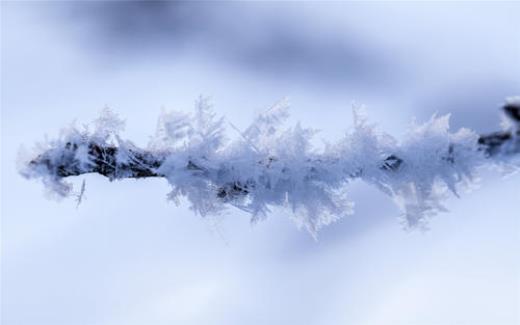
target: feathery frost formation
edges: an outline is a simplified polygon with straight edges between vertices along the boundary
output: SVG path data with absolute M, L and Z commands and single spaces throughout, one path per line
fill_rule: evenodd
M 229 204 L 250 213 L 254 222 L 267 215 L 273 206 L 283 206 L 292 209 L 295 221 L 314 235 L 323 226 L 353 212 L 353 203 L 348 200 L 345 189 L 351 180 L 359 178 L 374 185 L 393 198 L 402 211 L 405 227 L 425 227 L 428 218 L 445 209 L 441 203 L 450 192 L 455 195 L 470 183 L 478 167 L 489 162 L 518 167 L 519 139 L 520 102 L 518 98 L 509 99 L 504 106 L 509 122 L 503 131 L 487 136 L 480 136 L 465 128 L 452 133 L 449 129 L 449 116 L 433 117 L 424 124 L 413 124 L 404 140 L 399 141 L 387 134 L 380 132 L 355 110 L 353 129 L 336 143 L 319 150 L 312 147 L 310 141 L 316 131 L 300 126 L 284 127 L 288 114 L 288 103 L 282 101 L 258 116 L 248 128 L 232 141 L 225 140 L 223 119 L 216 117 L 207 101 L 201 98 L 197 103 L 193 114 L 177 113 L 164 113 L 160 116 L 155 136 L 146 149 L 139 148 L 118 136 L 125 124 L 107 108 L 90 127 L 79 129 L 72 127 L 63 131 L 57 139 L 40 144 L 36 154 L 25 160 L 20 172 L 27 178 L 39 178 L 52 193 L 62 196 L 72 195 L 71 185 L 65 181 L 66 177 L 95 172 L 113 179 L 152 177 L 165 177 L 173 189 L 167 197 L 177 202 L 179 197 L 187 197 L 194 211 L 203 216 L 220 212 Z

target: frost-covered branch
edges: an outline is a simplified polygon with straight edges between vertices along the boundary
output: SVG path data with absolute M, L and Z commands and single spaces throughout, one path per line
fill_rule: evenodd
M 449 131 L 449 116 L 434 117 L 425 124 L 412 126 L 406 139 L 401 142 L 386 134 L 379 132 L 356 112 L 353 130 L 338 142 L 318 151 L 309 144 L 315 131 L 300 127 L 282 128 L 288 116 L 288 103 L 281 102 L 262 114 L 234 141 L 225 141 L 223 119 L 217 119 L 204 99 L 198 100 L 194 115 L 175 113 L 164 114 L 160 117 L 156 134 L 146 149 L 142 149 L 118 137 L 124 123 L 107 108 L 94 123 L 94 130 L 73 128 L 63 131 L 59 138 L 40 146 L 39 153 L 27 159 L 21 171 L 27 178 L 40 178 L 53 192 L 63 196 L 71 194 L 71 186 L 63 179 L 88 173 L 98 173 L 112 180 L 130 178 L 165 177 L 173 188 L 169 198 L 187 197 L 195 211 L 202 215 L 219 212 L 228 204 L 249 212 L 253 221 L 267 214 L 270 206 L 289 206 L 293 211 L 297 222 L 314 234 L 322 226 L 352 212 L 352 204 L 345 196 L 346 185 L 354 179 L 359 178 L 375 185 L 393 198 L 402 210 L 406 227 L 424 226 L 429 217 L 444 209 L 440 203 L 450 190 L 456 195 L 459 188 L 470 183 L 475 170 L 486 163 L 519 166 L 520 146 L 520 99 L 514 98 L 506 101 L 503 107 L 507 123 L 502 131 L 480 137 L 470 130 L 462 129 L 454 133 Z

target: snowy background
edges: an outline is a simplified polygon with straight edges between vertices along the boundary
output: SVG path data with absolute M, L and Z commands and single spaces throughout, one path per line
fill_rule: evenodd
M 398 138 L 404 134 L 413 117 L 422 122 L 435 113 L 452 113 L 452 127 L 468 127 L 482 133 L 499 130 L 498 108 L 505 97 L 520 94 L 520 3 L 339 4 L 297 3 L 130 3 L 2 2 L 1 101 L 1 210 L 2 225 L 1 324 L 502 324 L 520 323 L 520 228 L 519 219 L 520 179 L 518 174 L 504 179 L 494 171 L 483 172 L 479 189 L 446 203 L 450 210 L 432 220 L 429 232 L 404 232 L 397 221 L 400 211 L 387 196 L 360 181 L 350 185 L 349 195 L 356 203 L 355 214 L 321 230 L 318 242 L 295 226 L 288 211 L 277 210 L 265 221 L 251 227 L 248 214 L 230 208 L 226 216 L 203 219 L 195 216 L 184 203 L 179 208 L 165 199 L 169 190 L 166 180 L 129 180 L 111 183 L 95 174 L 76 178 L 75 185 L 86 179 L 85 201 L 78 207 L 71 198 L 58 203 L 44 197 L 41 184 L 23 179 L 17 172 L 16 157 L 21 144 L 28 147 L 77 120 L 78 124 L 92 120 L 107 105 L 126 119 L 127 127 L 122 136 L 144 146 L 151 139 L 161 109 L 191 111 L 199 94 L 211 96 L 215 111 L 238 128 L 246 127 L 254 116 L 285 96 L 291 101 L 291 121 L 322 130 L 317 139 L 336 140 L 352 125 L 351 102 L 366 104 L 369 120 Z

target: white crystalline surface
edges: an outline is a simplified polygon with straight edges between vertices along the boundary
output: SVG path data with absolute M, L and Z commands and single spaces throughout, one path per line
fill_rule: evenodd
M 175 201 L 181 196 L 188 199 L 193 210 L 202 216 L 220 212 L 230 205 L 249 212 L 254 222 L 269 214 L 270 207 L 279 206 L 291 209 L 297 224 L 314 234 L 323 226 L 353 212 L 353 203 L 349 201 L 346 191 L 349 182 L 357 178 L 373 184 L 393 198 L 401 210 L 405 227 L 424 227 L 430 217 L 445 209 L 441 203 L 450 193 L 457 195 L 460 189 L 470 185 L 477 168 L 487 161 L 478 145 L 478 135 L 465 128 L 455 132 L 449 131 L 449 116 L 433 116 L 427 123 L 411 125 L 406 137 L 401 141 L 379 131 L 355 111 L 353 129 L 337 142 L 324 148 L 314 148 L 310 141 L 316 131 L 298 125 L 289 128 L 284 125 L 288 116 L 288 104 L 283 101 L 261 114 L 236 139 L 226 140 L 223 119 L 216 117 L 207 101 L 201 98 L 197 103 L 193 114 L 179 113 L 164 113 L 160 116 L 156 133 L 145 151 L 162 159 L 162 164 L 153 171 L 166 177 L 172 188 L 168 198 Z M 118 134 L 125 124 L 107 108 L 93 124 L 92 131 L 87 127 L 81 130 L 73 127 L 62 132 L 59 138 L 40 145 L 38 151 L 54 161 L 70 160 L 77 168 L 87 170 L 92 161 L 88 151 L 88 143 L 118 147 L 117 164 L 132 162 L 131 149 L 136 147 L 130 142 L 121 140 Z M 51 192 L 63 197 L 71 193 L 70 185 L 49 170 L 24 163 L 21 172 L 25 177 L 40 178 Z M 398 168 L 383 168 L 388 156 L 399 157 Z M 65 146 L 71 143 L 78 147 L 72 151 Z

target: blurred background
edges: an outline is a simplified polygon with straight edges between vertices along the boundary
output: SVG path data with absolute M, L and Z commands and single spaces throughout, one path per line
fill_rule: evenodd
M 191 110 L 198 95 L 211 96 L 215 111 L 243 130 L 254 116 L 285 96 L 291 101 L 291 121 L 321 130 L 316 141 L 338 139 L 352 124 L 351 103 L 366 104 L 369 119 L 385 131 L 401 138 L 411 120 L 426 121 L 433 113 L 451 114 L 453 128 L 468 127 L 483 133 L 499 130 L 499 108 L 505 96 L 520 95 L 520 2 L 451 3 L 373 2 L 320 3 L 234 2 L 6 2 L 1 3 L 1 321 L 3 325 L 41 324 L 443 324 L 520 324 L 520 225 L 519 221 L 520 181 L 519 174 L 504 178 L 497 172 L 483 170 L 479 189 L 446 202 L 450 211 L 433 219 L 428 232 L 402 230 L 398 221 L 399 211 L 389 198 L 365 184 L 356 182 L 350 186 L 350 198 L 356 202 L 356 213 L 320 231 L 318 242 L 294 225 L 289 212 L 277 209 L 264 221 L 252 227 L 247 214 L 230 208 L 226 215 L 202 219 L 194 215 L 185 202 L 178 206 L 165 201 L 169 188 L 165 180 L 127 180 L 112 183 L 96 174 L 73 179 L 75 185 L 86 179 L 85 201 L 77 208 L 72 198 L 58 203 L 44 197 L 41 184 L 25 180 L 16 171 L 16 157 L 21 145 L 28 147 L 75 121 L 79 124 L 92 120 L 104 106 L 109 106 L 128 122 L 123 136 L 144 147 L 154 132 L 160 110 Z

